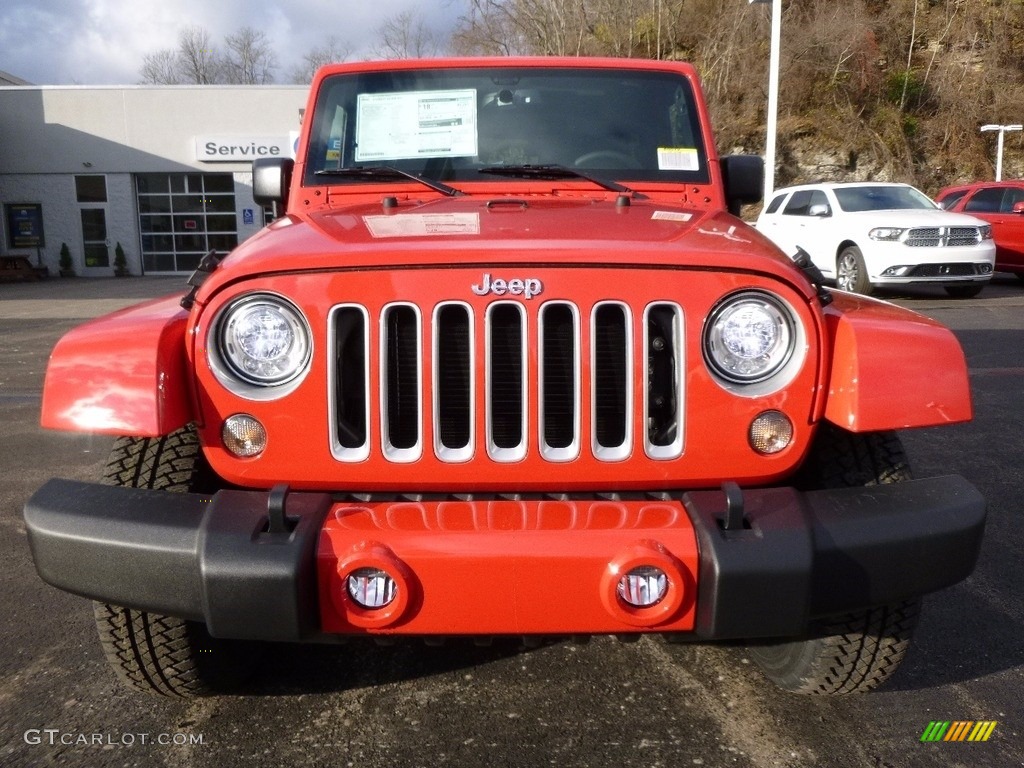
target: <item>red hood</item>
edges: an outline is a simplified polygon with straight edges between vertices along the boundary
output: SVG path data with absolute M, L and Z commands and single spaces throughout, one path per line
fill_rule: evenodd
M 804 285 L 791 261 L 754 229 L 728 214 L 651 200 L 635 201 L 622 207 L 612 199 L 536 198 L 491 198 L 468 196 L 404 204 L 386 211 L 381 204 L 361 204 L 284 217 L 238 247 L 210 279 L 208 288 L 253 275 L 311 270 L 482 264 L 541 263 L 548 265 L 588 265 L 708 268 L 766 273 Z

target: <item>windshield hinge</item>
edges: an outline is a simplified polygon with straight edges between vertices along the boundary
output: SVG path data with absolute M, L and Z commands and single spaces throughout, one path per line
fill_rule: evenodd
M 191 291 L 181 299 L 180 306 L 185 309 L 191 310 L 195 302 L 195 297 L 199 288 L 216 269 L 226 254 L 221 254 L 213 249 L 202 257 L 199 264 L 188 279 L 186 283 L 192 287 Z

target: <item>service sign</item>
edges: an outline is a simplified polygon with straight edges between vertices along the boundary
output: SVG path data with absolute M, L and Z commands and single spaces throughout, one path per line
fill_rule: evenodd
M 198 162 L 250 162 L 254 159 L 280 157 L 285 158 L 293 156 L 288 136 L 244 136 L 203 135 L 195 137 L 195 157 Z

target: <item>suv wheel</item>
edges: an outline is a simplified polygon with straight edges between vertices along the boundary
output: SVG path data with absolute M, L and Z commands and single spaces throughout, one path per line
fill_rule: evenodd
M 840 252 L 837 262 L 836 280 L 838 288 L 845 291 L 868 295 L 872 292 L 872 287 L 861 251 L 857 246 L 848 246 Z
M 748 646 L 747 650 L 766 676 L 784 690 L 800 694 L 831 695 L 868 691 L 884 683 L 895 672 L 909 648 L 920 605 L 920 600 L 910 600 L 815 620 L 806 636 L 795 640 Z M 888 484 L 912 479 L 901 443 L 895 433 L 853 434 L 827 423 L 821 425 L 810 455 L 795 484 L 804 490 Z
M 95 619 L 105 656 L 121 680 L 130 687 L 143 692 L 188 698 L 216 693 L 233 688 L 246 677 L 255 665 L 259 644 L 212 638 L 203 623 L 97 602 L 94 606 Z M 214 478 L 204 461 L 195 430 L 190 426 L 158 438 L 123 437 L 116 441 L 105 469 L 103 483 L 184 493 L 212 491 Z

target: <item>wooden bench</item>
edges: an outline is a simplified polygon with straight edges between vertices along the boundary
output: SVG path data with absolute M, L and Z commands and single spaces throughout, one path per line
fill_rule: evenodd
M 15 255 L 2 255 L 0 259 L 0 282 L 7 282 L 31 280 L 39 280 L 46 276 L 47 271 L 45 267 L 41 268 L 33 267 L 28 257 Z

